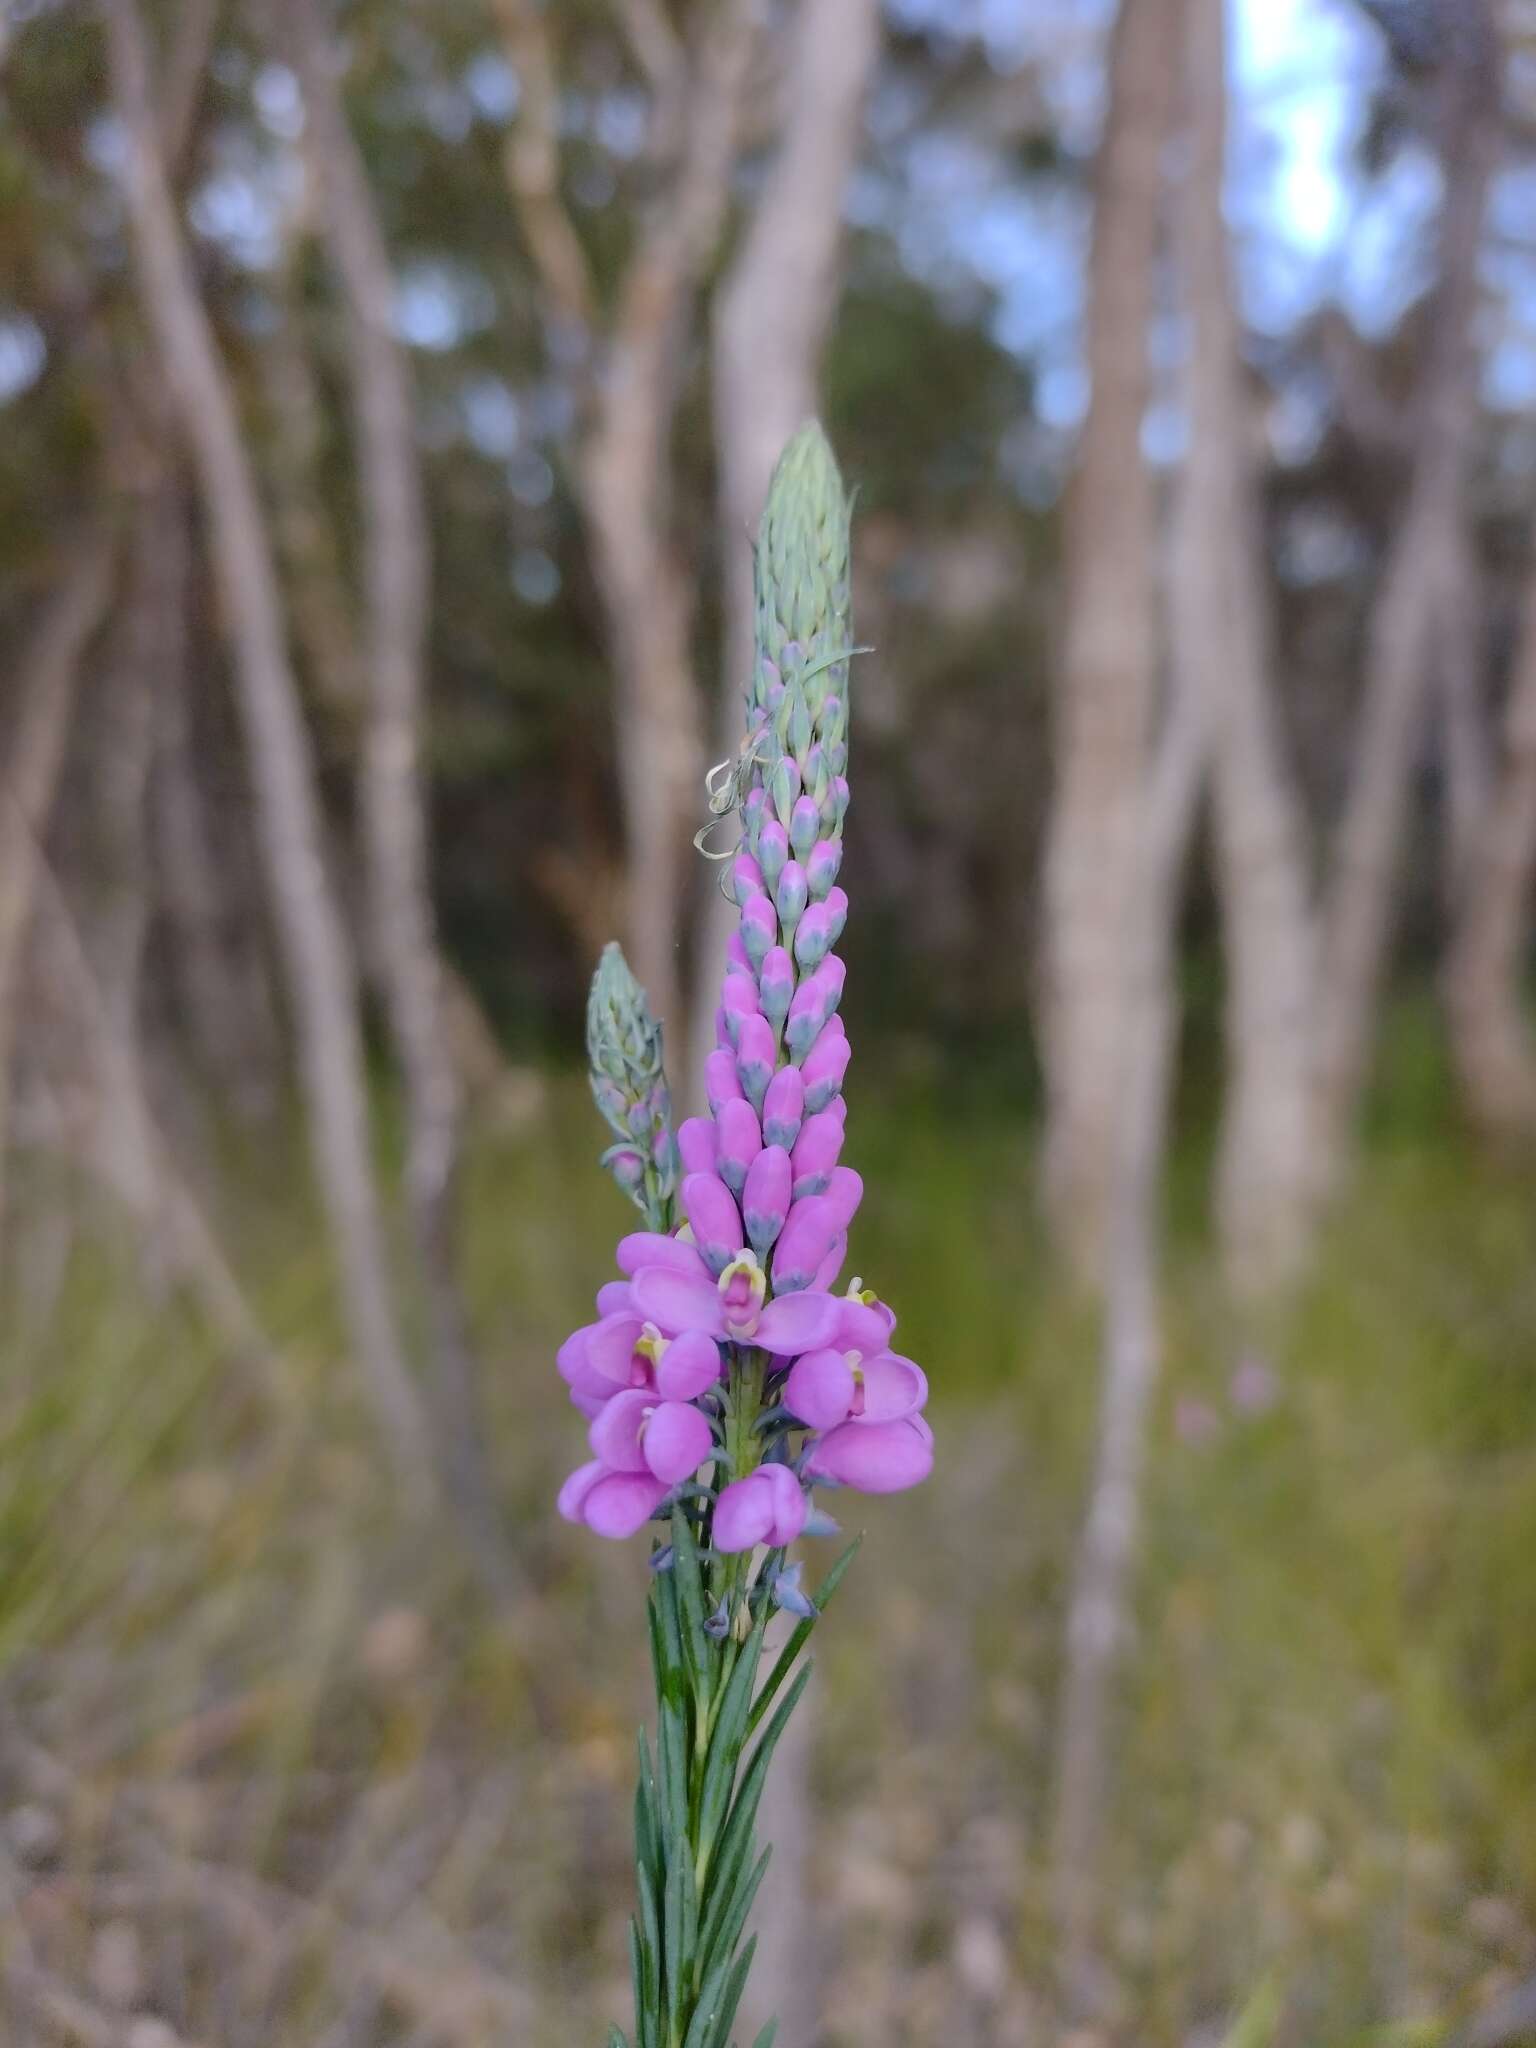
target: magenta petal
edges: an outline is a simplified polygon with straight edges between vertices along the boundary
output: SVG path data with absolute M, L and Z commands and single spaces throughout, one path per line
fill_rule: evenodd
M 641 1334 L 641 1320 L 632 1313 L 606 1319 L 590 1329 L 586 1347 L 586 1359 L 592 1375 L 607 1383 L 610 1389 L 627 1388 L 636 1383 L 636 1367 L 638 1362 L 643 1376 L 644 1364 L 635 1358 L 635 1346 Z
M 689 1173 L 713 1171 L 716 1158 L 716 1127 L 712 1119 L 695 1117 L 684 1120 L 677 1130 L 678 1151 L 684 1170 Z
M 814 1290 L 829 1291 L 839 1276 L 847 1254 L 848 1239 L 846 1232 L 841 1232 L 813 1276 L 811 1285 Z
M 760 1468 L 760 1476 L 766 1481 L 772 1505 L 772 1519 L 767 1540 L 776 1547 L 786 1546 L 794 1542 L 802 1532 L 809 1515 L 810 1505 L 806 1494 L 795 1474 L 784 1464 L 771 1464 Z
M 799 1357 L 789 1373 L 784 1390 L 783 1401 L 794 1415 L 815 1429 L 827 1431 L 846 1420 L 852 1407 L 855 1390 L 853 1372 L 842 1352 L 831 1348 L 820 1348 Z
M 715 1549 L 724 1553 L 734 1553 L 749 1550 L 767 1539 L 774 1519 L 774 1497 L 761 1469 L 740 1480 L 732 1481 L 722 1490 L 714 1510 L 712 1543 Z
M 817 1442 L 807 1466 L 809 1476 L 823 1476 L 871 1494 L 896 1492 L 922 1482 L 933 1468 L 932 1436 L 918 1417 L 881 1423 L 847 1422 Z
M 611 1315 L 632 1312 L 627 1281 L 609 1281 L 599 1288 L 596 1299 L 596 1305 L 600 1319 Z
M 699 1329 L 683 1333 L 667 1346 L 655 1370 L 657 1391 L 665 1401 L 691 1401 L 716 1384 L 720 1376 L 721 1356 L 714 1339 Z
M 632 1276 L 644 1267 L 669 1267 L 680 1272 L 704 1276 L 703 1263 L 696 1247 L 684 1240 L 655 1233 L 637 1232 L 620 1239 L 615 1257 L 621 1271 Z
M 839 1228 L 846 1229 L 856 1213 L 862 1200 L 863 1186 L 862 1178 L 852 1169 L 839 1167 L 832 1172 L 824 1199 L 828 1203 L 836 1217 Z
M 830 1195 L 805 1197 L 793 1204 L 773 1252 L 772 1275 L 775 1289 L 787 1293 L 807 1287 L 815 1276 L 843 1227 L 831 1205 Z
M 835 1336 L 838 1325 L 837 1301 L 824 1294 L 798 1292 L 774 1300 L 764 1310 L 753 1338 L 755 1343 L 776 1356 L 791 1356 L 828 1345 Z
M 605 1473 L 586 1495 L 583 1518 L 593 1532 L 605 1538 L 621 1540 L 634 1534 L 649 1520 L 668 1491 L 666 1485 L 648 1472 Z
M 895 1315 L 882 1303 L 871 1304 L 852 1298 L 844 1298 L 840 1305 L 841 1317 L 837 1343 L 842 1348 L 859 1352 L 863 1358 L 874 1358 L 888 1349 L 889 1336 L 895 1325 Z
M 707 1099 L 712 1113 L 718 1116 L 725 1101 L 742 1098 L 742 1090 L 737 1076 L 735 1060 L 728 1050 L 717 1049 L 708 1056 L 705 1065 Z
M 594 1453 L 609 1469 L 616 1471 L 640 1471 L 646 1469 L 646 1459 L 641 1448 L 641 1428 L 655 1403 L 655 1396 L 647 1389 L 632 1389 L 614 1395 L 593 1422 L 589 1431 L 589 1442 Z
M 864 1379 L 863 1418 L 868 1425 L 903 1419 L 921 1410 L 927 1400 L 928 1388 L 925 1375 L 912 1361 L 887 1353 L 867 1361 L 862 1368 Z
M 593 1460 L 580 1465 L 564 1481 L 557 1497 L 557 1510 L 567 1522 L 578 1523 L 584 1519 L 584 1505 L 594 1486 L 604 1476 L 605 1468 L 599 1460 Z
M 696 1275 L 661 1266 L 647 1267 L 637 1272 L 631 1284 L 631 1298 L 638 1313 L 673 1338 L 689 1330 L 699 1330 L 722 1339 L 726 1335 L 719 1288 L 708 1278 L 700 1262 Z
M 700 1410 L 685 1402 L 663 1402 L 654 1410 L 643 1433 L 642 1448 L 646 1464 L 656 1477 L 671 1485 L 688 1478 L 699 1466 L 712 1448 L 713 1440 L 709 1422 Z
M 613 1397 L 611 1393 L 606 1391 L 600 1395 L 583 1392 L 579 1387 L 573 1387 L 570 1394 L 571 1403 L 589 1422 L 601 1413 L 607 1402 Z

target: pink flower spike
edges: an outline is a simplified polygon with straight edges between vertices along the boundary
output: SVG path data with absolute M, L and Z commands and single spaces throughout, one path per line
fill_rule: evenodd
M 793 1203 L 773 1254 L 772 1276 L 775 1289 L 783 1295 L 808 1287 L 844 1226 L 827 1196 L 812 1196 Z
M 684 1120 L 677 1130 L 678 1149 L 684 1171 L 689 1173 L 714 1171 L 716 1161 L 716 1126 L 711 1119 L 694 1117 Z
M 807 1111 L 816 1113 L 825 1108 L 841 1091 L 850 1056 L 850 1048 L 845 1032 L 834 1029 L 835 1018 L 824 1027 L 805 1059 L 802 1070 Z
M 743 1091 L 737 1075 L 736 1062 L 729 1050 L 717 1049 L 708 1056 L 705 1063 L 706 1093 L 711 1111 L 717 1118 L 724 1103 L 733 1099 L 741 1099 Z
M 916 1417 L 898 1421 L 877 1423 L 847 1422 L 832 1430 L 814 1446 L 806 1467 L 807 1476 L 827 1478 L 873 1495 L 904 1490 L 928 1478 L 933 1462 L 932 1434 Z
M 760 1258 L 765 1258 L 782 1230 L 790 1204 L 792 1171 L 789 1154 L 781 1146 L 769 1146 L 758 1153 L 747 1175 L 742 1200 L 742 1213 L 749 1241 Z
M 784 1389 L 784 1402 L 794 1415 L 811 1427 L 820 1430 L 828 1430 L 847 1420 L 853 1405 L 855 1390 L 853 1371 L 842 1352 L 832 1348 L 823 1348 L 801 1355 L 790 1370 Z
M 654 1371 L 657 1391 L 666 1402 L 692 1401 L 718 1384 L 721 1372 L 721 1357 L 716 1340 L 702 1330 L 694 1329 L 684 1332 L 666 1345 Z
M 737 1073 L 741 1092 L 759 1113 L 777 1063 L 777 1050 L 773 1029 L 765 1015 L 748 1015 L 741 1020 L 737 1045 Z
M 633 1535 L 649 1521 L 668 1491 L 666 1484 L 646 1472 L 604 1473 L 586 1495 L 582 1518 L 595 1534 L 611 1540 L 623 1540 Z
M 655 1408 L 642 1430 L 640 1442 L 646 1464 L 655 1476 L 670 1485 L 677 1484 L 694 1474 L 713 1447 L 713 1438 L 708 1420 L 698 1408 L 683 1402 L 665 1402 Z
M 840 1156 L 844 1138 L 843 1121 L 830 1109 L 808 1118 L 802 1127 L 792 1154 L 793 1191 L 796 1198 L 825 1192 Z
M 763 1014 L 776 1030 L 782 1027 L 791 1009 L 795 988 L 795 970 L 789 954 L 783 946 L 773 946 L 763 958 L 758 984 L 760 1004 Z
M 745 1241 L 741 1216 L 734 1198 L 722 1180 L 714 1173 L 695 1173 L 684 1178 L 680 1191 L 683 1206 L 705 1266 L 718 1276 L 742 1248 Z
M 777 944 L 779 936 L 778 921 L 772 904 L 766 895 L 760 893 L 750 899 L 742 912 L 740 935 L 745 954 L 755 970 L 760 969 L 765 955 Z

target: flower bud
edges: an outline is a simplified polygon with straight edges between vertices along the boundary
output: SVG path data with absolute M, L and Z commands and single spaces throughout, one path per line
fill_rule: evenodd
M 830 1025 L 821 1033 L 804 1063 L 802 1071 L 805 1089 L 805 1108 L 812 1114 L 819 1113 L 840 1096 L 851 1052 L 845 1032 L 833 1030 Z
M 732 866 L 731 879 L 733 900 L 744 908 L 754 895 L 762 893 L 764 889 L 764 879 L 759 865 L 749 852 L 742 850 L 737 853 Z
M 789 839 L 785 829 L 775 818 L 763 825 L 759 836 L 758 859 L 766 887 L 771 891 L 775 888 L 780 874 L 789 856 Z
M 809 896 L 809 891 L 805 870 L 798 861 L 792 859 L 786 863 L 775 889 L 774 899 L 782 925 L 787 935 L 804 912 Z
M 642 1201 L 645 1176 L 645 1161 L 643 1155 L 631 1145 L 620 1143 L 607 1148 L 601 1156 L 601 1162 L 611 1174 L 622 1191 L 638 1202 Z
M 738 1045 L 741 1021 L 744 1017 L 759 1013 L 760 1005 L 757 991 L 748 978 L 737 975 L 727 975 L 722 990 L 722 1006 L 728 1039 L 732 1045 Z
M 733 1194 L 740 1195 L 749 1168 L 762 1149 L 762 1138 L 757 1115 L 745 1099 L 722 1104 L 715 1133 L 713 1168 Z
M 785 1042 L 792 1059 L 798 1063 L 803 1062 L 814 1045 L 822 1023 L 822 993 L 813 976 L 801 982 L 792 999 L 784 1031 Z
M 742 1248 L 744 1242 L 741 1219 L 735 1200 L 721 1179 L 714 1173 L 694 1173 L 684 1178 L 681 1189 L 682 1202 L 700 1254 L 713 1274 L 720 1274 Z
M 768 779 L 768 788 L 773 807 L 780 823 L 787 828 L 795 802 L 801 791 L 799 770 L 792 758 L 786 755 L 775 762 Z
M 728 938 L 726 950 L 726 973 L 740 973 L 755 979 L 755 968 L 747 953 L 739 931 L 733 931 Z
M 833 943 L 832 920 L 827 902 L 819 902 L 809 906 L 797 925 L 794 937 L 794 957 L 800 967 L 808 971 L 818 967 Z
M 818 806 L 810 796 L 801 796 L 794 805 L 789 826 L 789 842 L 797 859 L 804 862 L 817 842 L 819 827 Z
M 840 1233 L 842 1227 L 827 1196 L 813 1196 L 792 1203 L 774 1249 L 772 1275 L 775 1292 L 780 1294 L 804 1289 L 809 1286 Z
M 862 1202 L 863 1184 L 861 1176 L 852 1169 L 839 1166 L 832 1171 L 826 1195 L 819 1198 L 825 1202 L 836 1221 L 837 1230 L 843 1231 L 847 1229 Z
M 779 933 L 777 917 L 772 903 L 764 892 L 751 897 L 743 909 L 739 936 L 746 955 L 754 971 L 759 971 L 767 951 L 778 942 Z
M 763 959 L 758 995 L 761 1011 L 776 1032 L 782 1029 L 794 995 L 796 978 L 790 956 L 782 946 L 774 946 Z
M 791 1149 L 795 1144 L 803 1121 L 805 1100 L 805 1083 L 801 1070 L 788 1065 L 776 1072 L 768 1089 L 763 1108 L 763 1137 L 765 1142 Z
M 759 1113 L 777 1062 L 777 1048 L 773 1028 L 765 1015 L 748 1015 L 742 1021 L 737 1049 L 737 1076 L 745 1097 Z
M 753 1161 L 747 1175 L 742 1201 L 742 1213 L 749 1241 L 761 1258 L 766 1256 L 782 1230 L 789 1207 L 792 1171 L 789 1154 L 780 1146 L 770 1146 L 761 1151 Z
M 794 1199 L 825 1192 L 840 1156 L 844 1139 L 844 1127 L 841 1119 L 829 1109 L 809 1117 L 802 1126 L 792 1154 Z
M 735 1060 L 729 1050 L 718 1049 L 709 1055 L 705 1062 L 706 1096 L 712 1113 L 718 1117 L 722 1106 L 728 1101 L 741 1098 L 743 1093 L 737 1073 Z
M 819 839 L 805 862 L 810 893 L 813 899 L 823 899 L 831 888 L 839 871 L 842 851 L 841 842 L 829 839 Z
M 716 1166 L 716 1128 L 713 1122 L 704 1118 L 688 1118 L 680 1125 L 677 1135 L 677 1145 L 684 1171 L 689 1174 L 714 1171 Z

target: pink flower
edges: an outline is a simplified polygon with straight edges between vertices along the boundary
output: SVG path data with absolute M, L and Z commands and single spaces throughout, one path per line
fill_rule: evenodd
M 931 1473 L 933 1459 L 933 1434 L 925 1419 L 916 1413 L 895 1421 L 882 1422 L 848 1421 L 835 1428 L 815 1443 L 804 1468 L 807 1478 L 828 1480 L 872 1494 L 901 1491 L 920 1483 Z
M 778 1548 L 793 1542 L 802 1532 L 809 1514 L 809 1503 L 799 1481 L 787 1466 L 775 1463 L 761 1466 L 742 1479 L 730 1482 L 720 1493 L 713 1517 L 713 1547 L 725 1553 L 742 1552 L 762 1543 Z

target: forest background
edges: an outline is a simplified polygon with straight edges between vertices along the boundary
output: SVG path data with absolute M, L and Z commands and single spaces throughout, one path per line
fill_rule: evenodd
M 877 1504 L 776 1799 L 759 1989 L 793 2047 L 1517 2042 L 1536 2020 L 1536 1057 L 1527 990 L 1536 803 L 1536 9 L 1524 0 L 492 0 L 8 0 L 0 22 L 0 1997 L 6 2041 L 105 2048 L 355 2048 L 591 2040 L 624 2009 L 628 1782 L 645 1681 L 635 1613 L 644 1560 L 561 1527 L 551 1496 L 582 1444 L 551 1363 L 626 1227 L 580 1067 L 584 995 L 598 949 L 619 933 L 665 1021 L 675 1093 L 710 1022 L 722 921 L 715 871 L 693 852 L 710 762 L 732 752 L 751 647 L 750 536 L 778 447 L 819 412 L 857 495 L 849 956 L 851 1158 L 869 1184 L 857 1265 L 899 1285 L 909 1350 L 930 1370 L 940 1467 L 922 1494 Z

